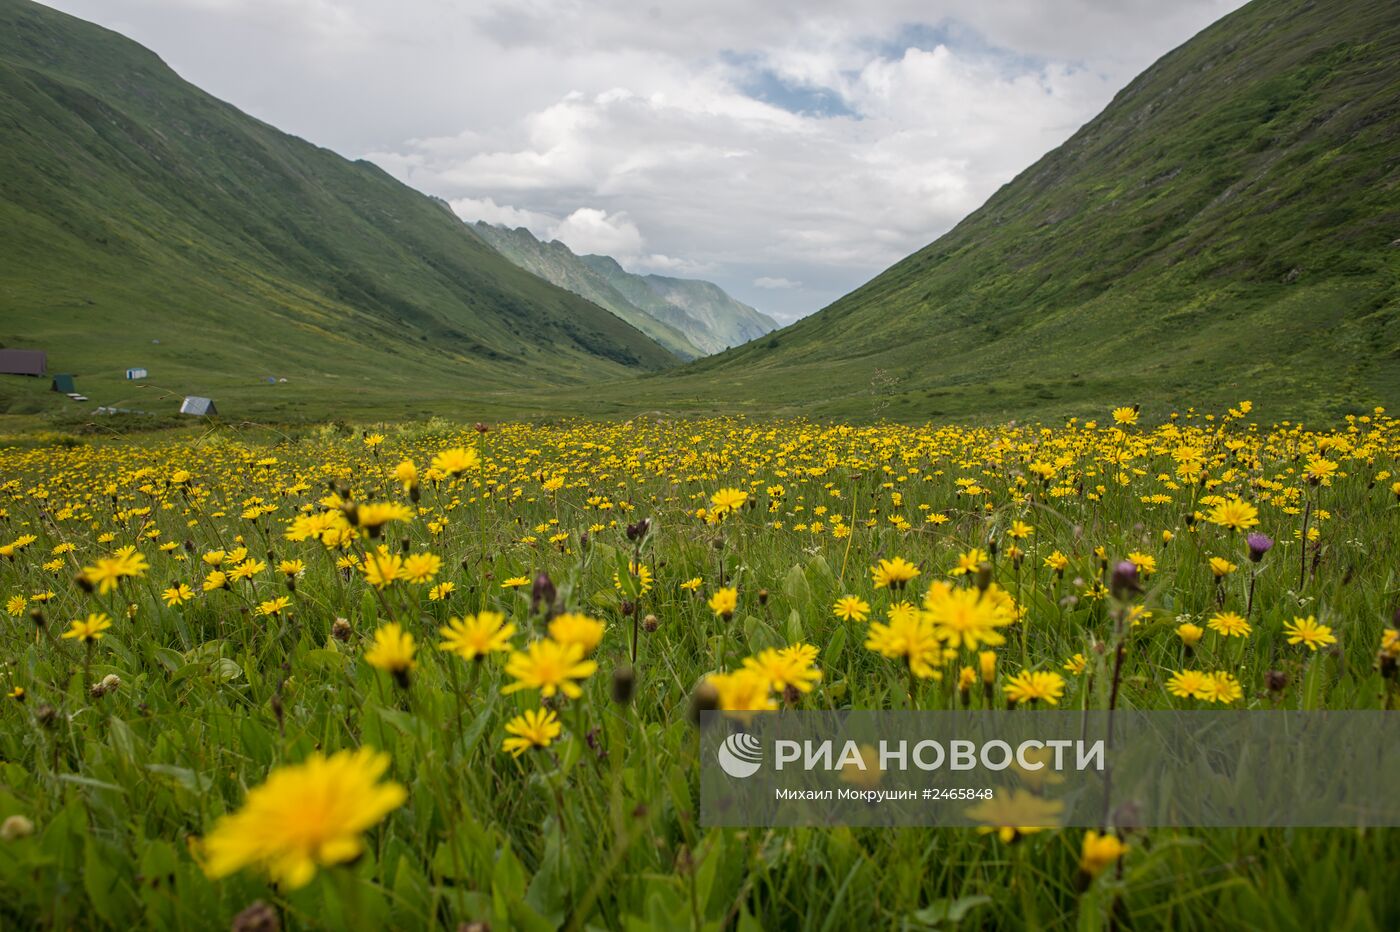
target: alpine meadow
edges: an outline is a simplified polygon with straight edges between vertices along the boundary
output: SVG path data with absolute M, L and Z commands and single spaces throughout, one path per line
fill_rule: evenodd
M 1205 741 L 1223 716 L 1304 723 L 1400 712 L 1400 13 L 1389 0 L 1190 0 L 1181 4 L 904 4 L 674 3 L 641 18 L 625 4 L 376 4 L 367 0 L 192 5 L 178 0 L 0 0 L 0 929 L 306 930 L 1398 929 L 1400 829 L 1365 798 L 1341 798 L 1325 820 L 1280 810 L 1267 825 L 1227 815 L 1239 792 L 1289 783 L 1249 754 L 1208 753 L 1171 792 L 1218 803 L 1216 828 L 1135 798 L 1083 817 L 1088 778 L 1016 761 L 1009 793 L 970 771 L 956 795 L 922 803 L 929 827 L 880 823 L 878 791 L 897 782 L 868 744 L 832 770 L 872 817 L 843 824 L 836 809 L 789 823 L 716 805 L 708 791 L 769 767 L 759 726 L 855 712 L 1020 723 L 1045 715 L 1179 714 Z M 137 36 L 249 112 L 200 89 L 124 33 Z M 273 115 L 329 134 L 326 148 L 270 125 Z M 935 178 L 892 197 L 880 179 Z M 1161 772 L 1188 772 L 1163 740 Z M 932 87 L 942 108 L 907 105 Z

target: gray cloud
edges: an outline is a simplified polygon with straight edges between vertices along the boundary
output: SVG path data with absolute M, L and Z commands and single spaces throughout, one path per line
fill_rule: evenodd
M 945 231 L 1038 156 L 1065 139 L 1143 67 L 1243 1 L 1044 0 L 888 0 L 855 5 L 842 0 L 689 0 L 641 6 L 620 0 L 506 0 L 453 4 L 428 0 L 53 0 L 51 5 L 123 32 L 152 48 L 186 78 L 266 121 L 354 158 L 367 157 L 423 191 L 447 198 L 462 217 L 523 226 L 582 251 L 609 252 L 636 270 L 706 275 L 747 301 L 785 320 L 812 312 Z

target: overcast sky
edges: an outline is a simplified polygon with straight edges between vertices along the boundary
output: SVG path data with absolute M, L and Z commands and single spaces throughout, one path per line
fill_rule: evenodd
M 368 158 L 423 192 L 445 197 L 464 218 L 527 226 L 542 237 L 560 239 L 576 251 L 610 253 L 631 270 L 706 277 L 784 322 L 815 311 L 946 231 L 999 187 L 1097 113 L 1130 78 L 1243 0 L 659 0 L 655 3 L 570 0 L 46 0 L 50 5 L 120 31 L 154 50 L 183 77 L 259 118 L 351 158 Z

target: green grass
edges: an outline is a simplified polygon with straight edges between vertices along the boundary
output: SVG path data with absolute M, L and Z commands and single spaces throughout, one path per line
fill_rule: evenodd
M 0 299 L 0 345 L 46 349 L 51 371 L 77 373 L 79 389 L 99 404 L 168 411 L 184 393 L 213 395 L 229 417 L 355 416 L 371 410 L 409 416 L 524 386 L 561 385 L 671 365 L 676 358 L 617 317 L 514 266 L 473 235 L 443 205 L 402 185 L 368 162 L 351 162 L 259 122 L 182 81 L 152 53 L 117 35 L 26 0 L 0 0 Z M 0 413 L 65 413 L 73 403 L 37 394 L 22 378 L 0 377 Z M 121 380 L 127 366 L 148 367 L 156 390 L 141 390 Z M 278 390 L 266 387 L 266 376 L 288 379 Z
M 260 899 L 290 928 L 430 928 L 487 920 L 496 928 L 756 929 L 947 928 L 953 912 L 967 928 L 1388 929 L 1400 924 L 1392 877 L 1400 842 L 1394 830 L 1154 830 L 1129 832 L 1126 859 L 1078 891 L 1078 830 L 1038 832 L 1010 844 L 972 830 L 701 830 L 696 823 L 697 743 L 688 708 L 697 682 L 767 646 L 803 641 L 818 647 L 822 679 L 799 708 L 889 708 L 907 703 L 901 666 L 862 647 L 867 626 L 833 619 L 830 604 L 846 592 L 870 599 L 879 621 L 892 596 L 871 586 L 868 565 L 897 554 L 923 566 L 918 585 L 944 576 L 967 548 L 1001 543 L 995 578 L 1029 610 L 1000 652 L 998 688 L 1024 666 L 1055 670 L 1075 652 L 1090 658 L 1085 676 L 1069 676 L 1061 708 L 1106 708 L 1115 635 L 1110 603 L 1088 593 L 1100 573 L 1097 546 L 1114 559 L 1138 550 L 1158 560 L 1144 600 L 1152 616 L 1126 639 L 1121 706 L 1152 709 L 1200 706 L 1166 694 L 1165 678 L 1182 667 L 1233 672 L 1245 691 L 1233 708 L 1383 708 L 1400 698 L 1374 661 L 1400 594 L 1388 555 L 1400 548 L 1395 472 L 1400 471 L 1400 426 L 1385 417 L 1342 427 L 1325 446 L 1342 471 L 1329 486 L 1313 487 L 1298 472 L 1325 436 L 1193 417 L 1150 431 L 867 427 L 739 420 L 501 425 L 484 435 L 443 422 L 382 427 L 382 446 L 333 425 L 288 436 L 227 430 L 153 441 L 31 442 L 0 451 L 1 546 L 30 533 L 38 539 L 0 563 L 0 598 L 53 590 L 53 599 L 0 618 L 0 685 L 26 687 L 26 701 L 0 704 L 0 819 L 21 814 L 35 833 L 0 843 L 0 924 L 17 928 L 215 928 Z M 275 769 L 313 753 L 364 745 L 388 751 L 408 801 L 367 833 L 368 850 L 351 866 L 326 868 L 302 890 L 273 889 L 253 870 L 211 881 L 190 846 Z M 517 648 L 544 631 L 525 590 L 502 589 L 502 580 L 542 572 L 557 581 L 562 603 L 608 624 L 582 697 L 557 704 L 565 731 L 551 749 L 515 759 L 500 751 L 506 720 L 540 702 L 532 690 L 507 695 L 502 656 L 472 666 L 434 649 L 446 616 L 497 608 L 518 625 Z M 459 587 L 445 603 L 427 599 L 427 584 L 398 583 L 378 594 L 317 541 L 287 541 L 283 531 L 336 483 L 357 501 L 406 498 L 388 471 L 404 457 L 426 470 L 433 454 L 457 444 L 479 445 L 485 465 L 459 481 L 423 484 L 418 518 L 390 526 L 385 543 L 442 557 L 439 577 Z M 1240 495 L 1259 504 L 1261 529 L 1279 541 L 1258 568 L 1251 637 L 1227 643 L 1212 633 L 1189 655 L 1173 632 L 1180 618 L 1244 609 L 1251 572 L 1238 536 L 1206 522 L 1185 522 L 1207 494 Z M 200 587 L 202 553 L 241 542 L 269 566 L 248 582 L 168 608 L 159 593 L 177 579 Z M 420 640 L 408 690 L 363 660 L 374 630 L 393 618 Z M 70 581 L 75 570 L 134 542 L 152 567 L 110 594 L 86 594 Z M 1310 613 L 1332 627 L 1340 643 L 1314 654 L 1284 641 L 1283 622 Z M 107 611 L 116 624 L 90 653 L 59 636 L 69 618 Z M 656 576 L 629 616 L 613 573 L 636 552 Z M 694 515 L 724 485 L 750 491 L 754 505 L 713 526 Z M 921 707 L 961 707 L 953 676 L 963 656 L 917 690 Z M 1198 445 L 1211 483 L 1173 482 L 1172 450 Z M 740 609 L 728 624 L 705 608 L 705 597 L 725 583 L 739 587 Z M 1305 501 L 1326 513 L 1305 561 L 1296 538 Z M 1015 518 L 1035 525 L 1020 567 L 1008 558 L 1006 530 Z M 1019 483 L 1031 460 L 1063 458 L 1050 482 Z M 636 691 L 626 706 L 608 699 L 613 675 L 633 669 Z M 1217 586 L 1205 560 L 1226 555 L 1241 568 Z M 306 561 L 293 592 L 275 569 L 287 557 Z M 280 617 L 258 618 L 257 604 L 283 594 L 292 604 Z M 1073 561 L 1060 581 L 1041 562 L 1057 548 Z M 1105 474 L 1105 460 L 1127 452 L 1128 484 Z M 645 517 L 654 528 L 640 544 L 628 540 L 624 526 Z M 111 674 L 121 686 L 96 699 L 84 687 Z M 54 571 L 42 567 L 60 541 L 75 546 Z M 956 479 L 973 478 L 987 493 L 961 495 Z M 178 469 L 192 472 L 188 491 L 168 483 Z M 338 616 L 352 628 L 344 643 L 330 634 Z M 855 531 L 848 539 L 832 534 L 836 514 Z M 1281 690 L 1266 687 L 1271 668 L 1288 676 Z

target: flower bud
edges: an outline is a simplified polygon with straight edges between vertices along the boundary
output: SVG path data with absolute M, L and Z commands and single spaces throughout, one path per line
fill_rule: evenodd
M 700 725 L 702 720 L 702 713 L 717 710 L 719 706 L 720 696 L 718 690 L 712 683 L 706 681 L 699 684 L 692 693 L 691 700 L 690 717 L 693 724 Z
M 619 705 L 627 705 L 632 699 L 635 686 L 635 674 L 631 667 L 621 666 L 614 669 L 612 679 L 612 700 Z
M 263 900 L 256 900 L 233 918 L 231 925 L 231 932 L 280 932 L 280 919 L 275 908 Z
M 551 612 L 558 592 L 547 572 L 541 571 L 534 579 L 531 592 L 531 613 L 535 614 L 543 610 L 547 612 Z
M 8 817 L 0 825 L 0 840 L 11 842 L 32 835 L 35 829 L 34 822 L 22 815 L 16 814 Z
M 1130 561 L 1124 560 L 1116 564 L 1111 577 L 1110 590 L 1115 598 L 1125 600 L 1140 592 L 1141 588 L 1138 578 L 1138 570 L 1135 564 Z

